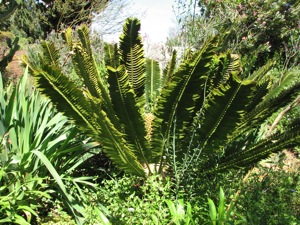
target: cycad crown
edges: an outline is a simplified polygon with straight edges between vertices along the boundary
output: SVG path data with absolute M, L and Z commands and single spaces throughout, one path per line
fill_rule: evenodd
M 119 47 L 106 44 L 106 73 L 100 72 L 94 58 L 86 26 L 78 27 L 79 41 L 72 39 L 72 29 L 65 30 L 64 37 L 72 53 L 72 58 L 76 73 L 83 81 L 85 87 L 79 88 L 63 73 L 59 63 L 58 51 L 52 43 L 44 42 L 40 68 L 35 67 L 32 63 L 27 62 L 38 87 L 41 92 L 49 97 L 59 111 L 63 112 L 83 131 L 102 144 L 104 151 L 120 169 L 141 176 L 152 173 L 150 164 L 166 165 L 162 161 L 168 159 L 166 151 L 176 144 L 176 161 L 197 160 L 197 171 L 202 175 L 248 165 L 286 147 L 295 146 L 299 141 L 299 121 L 293 121 L 282 136 L 278 132 L 265 139 L 258 140 L 255 132 L 260 125 L 279 109 L 293 100 L 299 92 L 298 71 L 286 72 L 283 84 L 273 84 L 269 74 L 271 63 L 249 76 L 243 74 L 238 56 L 227 52 L 220 53 L 216 50 L 221 45 L 215 37 L 204 43 L 201 49 L 192 53 L 176 69 L 176 52 L 174 52 L 166 69 L 161 73 L 157 62 L 151 59 L 145 59 L 143 49 L 142 40 L 139 34 L 140 22 L 136 19 L 126 19 Z

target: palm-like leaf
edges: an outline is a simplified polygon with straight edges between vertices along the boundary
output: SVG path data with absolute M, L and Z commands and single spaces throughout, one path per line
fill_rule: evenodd
M 41 45 L 43 49 L 43 64 L 47 65 L 51 65 L 58 66 L 59 64 L 59 59 L 60 57 L 58 49 L 56 49 L 54 43 L 42 42 Z
M 243 129 L 252 128 L 259 125 L 275 112 L 279 109 L 293 100 L 299 93 L 300 83 L 296 81 L 298 80 L 298 76 L 297 71 L 286 73 L 286 74 L 282 82 L 276 84 L 268 91 L 266 91 L 267 85 L 270 85 L 266 81 L 263 83 L 262 92 L 260 95 L 259 99 L 256 98 L 255 101 L 257 103 L 255 107 L 252 101 L 251 104 L 254 107 L 248 108 L 248 112 L 244 118 L 243 123 L 240 125 L 239 130 Z M 264 92 L 265 96 L 261 97 Z M 245 133 L 245 130 L 241 131 Z M 262 100 L 258 102 L 257 100 Z M 258 88 L 255 90 L 259 90 Z
M 100 99 L 94 97 L 88 92 L 78 89 L 74 83 L 72 82 L 57 69 L 52 69 L 54 68 L 44 66 L 43 71 L 35 68 L 31 68 L 33 74 L 36 79 L 36 84 L 42 93 L 49 97 L 58 110 L 66 114 L 70 119 L 74 121 L 76 125 L 96 140 L 103 143 L 104 147 L 104 150 L 121 169 L 134 173 L 140 176 L 144 176 L 144 169 L 137 160 L 136 157 L 129 148 L 121 133 L 113 125 L 108 118 L 106 113 L 101 108 Z
M 40 70 L 31 65 L 30 67 L 39 89 L 53 101 L 57 108 L 66 114 L 84 131 L 103 145 L 104 150 L 112 160 L 123 170 L 143 176 L 145 172 L 143 166 L 147 166 L 150 173 L 150 163 L 161 163 L 165 149 L 170 147 L 172 138 L 176 137 L 179 142 L 177 156 L 180 160 L 194 160 L 197 164 L 199 170 L 206 174 L 222 171 L 231 168 L 248 165 L 284 147 L 293 146 L 299 142 L 298 123 L 294 123 L 284 136 L 277 133 L 265 140 L 257 140 L 256 131 L 261 123 L 265 122 L 273 113 L 294 99 L 299 92 L 300 82 L 294 82 L 299 72 L 289 73 L 284 76 L 280 83 L 273 84 L 272 79 L 267 74 L 272 66 L 271 62 L 251 75 L 242 73 L 239 57 L 229 52 L 216 54 L 218 47 L 217 38 L 213 38 L 204 43 L 201 50 L 187 53 L 184 61 L 175 71 L 176 52 L 174 52 L 169 63 L 162 76 L 157 62 L 150 59 L 144 60 L 143 47 L 139 33 L 140 24 L 137 19 L 128 19 L 125 23 L 119 46 L 106 45 L 106 54 L 107 74 L 98 71 L 90 45 L 87 27 L 78 28 L 80 41 L 73 41 L 70 30 L 65 31 L 65 39 L 73 56 L 73 64 L 78 75 L 83 79 L 85 88 L 77 88 L 61 71 L 58 64 L 58 55 L 53 44 L 44 43 L 44 59 Z M 154 113 L 154 121 L 151 129 L 152 137 L 147 136 L 143 114 L 150 111 Z M 200 155 L 204 158 L 200 161 L 197 160 Z M 191 148 L 195 152 L 189 156 Z M 151 109 L 147 108 L 151 103 Z
M 194 54 L 195 55 L 183 63 L 176 72 L 172 78 L 162 90 L 157 102 L 157 106 L 155 110 L 155 117 L 157 118 L 154 122 L 154 136 L 153 147 L 163 150 L 163 139 L 168 141 L 170 137 L 171 132 L 174 121 L 176 120 L 176 125 L 178 129 L 179 135 L 182 135 L 182 129 L 184 121 L 189 121 L 196 105 L 195 103 L 204 94 L 202 91 L 205 84 L 205 80 L 204 77 L 209 70 L 211 60 L 214 54 L 216 43 L 216 39 L 213 39 L 205 44 L 201 51 Z
M 214 151 L 219 151 L 226 143 L 229 138 L 230 134 L 238 127 L 244 114 L 245 106 L 249 102 L 248 97 L 251 96 L 251 90 L 253 86 L 253 82 L 249 81 L 242 81 L 238 78 L 234 76 L 230 76 L 226 83 L 215 89 L 209 94 L 205 100 L 204 105 L 200 119 L 201 127 L 197 131 L 197 135 L 200 141 L 199 146 L 194 146 L 197 147 L 204 148 L 205 152 Z
M 248 89 L 248 96 L 246 93 L 237 95 L 238 102 L 230 104 L 236 107 L 237 112 L 241 113 L 238 121 L 236 116 L 232 118 L 227 118 L 226 123 L 236 121 L 236 127 L 233 129 L 223 129 L 227 126 L 222 125 L 223 134 L 227 134 L 227 140 L 223 146 L 216 145 L 222 138 L 218 137 L 214 137 L 208 142 L 209 144 L 203 150 L 204 154 L 207 150 L 214 151 L 219 151 L 207 157 L 209 162 L 202 165 L 203 174 L 216 173 L 227 169 L 240 167 L 250 165 L 266 157 L 271 153 L 278 152 L 285 148 L 291 147 L 299 144 L 299 134 L 298 130 L 299 122 L 295 121 L 283 134 L 278 132 L 266 139 L 257 140 L 256 132 L 259 126 L 263 123 L 275 112 L 281 107 L 294 99 L 299 93 L 300 87 L 296 79 L 297 73 L 288 73 L 280 85 L 275 85 L 270 90 L 269 86 L 270 80 L 263 79 L 263 75 L 259 77 L 260 82 L 249 81 Z M 212 161 L 215 158 L 221 157 L 221 159 Z M 221 101 L 217 101 L 218 105 L 222 105 Z M 267 75 L 267 69 L 263 72 Z M 207 122 L 201 123 L 206 126 Z M 241 110 L 241 106 L 246 106 Z M 206 119 L 207 115 L 202 116 Z M 254 77 L 258 78 L 258 76 L 249 76 Z M 234 115 L 231 111 L 230 115 Z M 202 136 L 206 134 L 202 132 Z M 209 130 L 208 128 L 203 130 Z M 204 127 L 202 126 L 200 130 Z
M 147 143 L 145 138 L 146 134 L 143 118 L 142 118 L 139 107 L 137 105 L 135 98 L 135 94 L 133 90 L 130 86 L 129 79 L 125 66 L 121 65 L 117 70 L 111 69 L 113 68 L 108 68 L 109 76 L 108 80 L 110 84 L 110 92 L 115 111 L 117 113 L 121 123 L 124 127 L 124 133 L 126 134 L 126 138 L 131 145 L 134 152 L 138 158 L 141 163 L 146 163 L 148 166 L 148 160 L 152 160 L 150 156 L 151 152 L 147 150 Z
M 157 97 L 158 97 L 161 87 L 161 83 L 162 81 L 159 64 L 158 62 L 152 59 L 146 59 L 146 75 L 145 88 L 146 104 L 149 109 L 146 109 L 151 112 L 152 111 L 151 108 L 153 107 Z
M 114 125 L 119 129 L 120 125 L 114 111 L 112 107 L 111 100 L 109 94 L 107 90 L 107 84 L 104 83 L 104 79 L 100 77 L 105 75 L 99 73 L 91 50 L 87 27 L 85 25 L 78 29 L 81 42 L 73 42 L 71 37 L 73 33 L 69 32 L 64 32 L 64 38 L 67 42 L 73 55 L 72 60 L 73 58 L 73 63 L 76 72 L 78 76 L 84 80 L 84 83 L 87 88 L 90 95 L 94 97 L 103 99 L 102 104 L 106 111 L 109 118 Z
M 140 29 L 140 24 L 139 20 L 135 19 L 128 19 L 125 23 L 123 29 L 123 33 L 120 38 L 120 63 L 125 65 L 127 72 L 129 76 L 129 81 L 133 88 L 137 97 L 141 97 L 144 93 L 145 73 L 145 63 L 143 47 L 142 41 L 140 36 L 138 32 Z
M 266 139 L 260 141 L 254 144 L 247 146 L 244 150 L 236 149 L 235 153 L 222 158 L 221 159 L 217 167 L 216 166 L 210 167 L 205 168 L 203 175 L 207 174 L 218 173 L 229 169 L 247 166 L 251 165 L 256 162 L 267 157 L 272 153 L 281 151 L 286 148 L 290 148 L 300 144 L 300 135 L 299 131 L 300 125 L 299 121 L 296 121 L 291 124 L 291 126 L 287 128 L 284 133 L 278 132 L 272 135 Z M 231 150 L 230 152 L 235 152 Z
M 171 57 L 171 58 L 168 63 L 166 67 L 163 71 L 163 76 L 162 85 L 165 85 L 166 84 L 171 80 L 176 68 L 177 52 L 176 50 L 173 50 Z

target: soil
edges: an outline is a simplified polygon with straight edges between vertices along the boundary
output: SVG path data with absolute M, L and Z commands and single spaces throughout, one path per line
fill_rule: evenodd
M 20 50 L 15 53 L 15 54 L 12 61 L 9 63 L 6 69 L 6 71 L 3 76 L 5 78 L 3 79 L 12 80 L 16 80 L 21 76 L 23 75 L 24 69 L 22 66 L 22 55 L 26 54 L 26 51 L 24 50 Z

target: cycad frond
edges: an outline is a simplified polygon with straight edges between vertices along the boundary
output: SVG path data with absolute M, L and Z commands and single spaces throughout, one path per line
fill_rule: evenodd
M 174 74 L 176 68 L 177 52 L 176 50 L 173 50 L 171 57 L 166 67 L 163 71 L 162 85 L 166 85 L 172 78 L 172 77 Z
M 78 43 L 77 45 L 73 47 L 74 56 L 73 57 L 73 62 L 77 75 L 82 78 L 86 87 L 93 96 L 100 98 L 102 94 L 102 90 L 100 88 L 101 81 L 98 73 L 97 68 L 93 59 L 88 53 L 89 52 L 85 49 Z
M 89 34 L 88 27 L 85 25 L 81 25 L 83 26 L 79 27 L 77 31 L 78 33 L 79 38 L 83 47 L 89 56 L 90 55 L 92 58 L 93 56 L 91 47 L 91 43 L 89 38 Z
M 129 76 L 129 80 L 136 94 L 137 98 L 140 98 L 144 94 L 145 74 L 145 62 L 143 46 L 141 36 L 139 35 L 140 25 L 140 21 L 135 18 L 133 19 L 127 19 L 124 25 L 123 29 L 123 33 L 120 38 L 120 44 L 119 48 L 120 54 L 120 63 L 126 66 L 127 72 Z
M 200 148 L 207 155 L 217 152 L 224 147 L 229 140 L 231 135 L 239 125 L 245 113 L 245 107 L 249 101 L 249 96 L 251 96 L 252 88 L 255 85 L 250 81 L 241 81 L 237 76 L 231 75 L 226 82 L 213 90 L 210 93 L 205 100 L 203 108 L 199 120 L 200 128 L 196 131 L 199 142 L 199 146 L 193 146 Z
M 205 83 L 205 79 L 203 78 L 209 70 L 210 63 L 212 58 L 215 53 L 214 51 L 216 46 L 216 38 L 207 42 L 201 50 L 195 54 L 182 64 L 172 78 L 162 90 L 157 102 L 157 106 L 155 110 L 154 133 L 154 140 L 153 145 L 157 148 L 162 148 L 162 139 L 169 140 L 171 129 L 176 118 L 176 126 L 182 133 L 182 126 L 184 121 L 190 121 L 192 115 L 191 114 L 194 110 L 196 101 L 204 94 L 203 90 Z
M 105 76 L 105 74 L 100 74 L 97 68 L 97 66 L 91 50 L 89 36 L 88 38 L 88 33 L 87 29 L 84 25 L 82 28 L 78 29 L 78 33 L 80 37 L 81 42 L 73 42 L 71 49 L 73 54 L 72 56 L 72 60 L 76 73 L 84 82 L 85 87 L 87 88 L 89 93 L 93 96 L 97 98 L 101 98 L 103 99 L 102 103 L 109 118 L 112 123 L 120 130 L 120 125 L 113 109 L 107 87 L 107 85 L 104 78 L 100 78 Z
M 149 111 L 153 111 L 151 110 L 153 107 L 155 102 L 161 88 L 161 81 L 162 81 L 159 64 L 158 62 L 152 59 L 146 59 L 146 76 L 145 87 L 146 107 L 150 108 L 147 110 Z
M 300 120 L 295 120 L 290 126 L 285 129 L 284 133 L 278 132 L 265 139 L 253 144 L 248 146 L 243 150 L 240 149 L 232 154 L 222 158 L 217 166 L 212 167 L 208 168 L 204 168 L 203 174 L 205 175 L 207 174 L 218 173 L 229 169 L 242 167 L 246 166 L 250 166 L 251 164 L 256 163 L 260 160 L 268 157 L 271 153 L 275 153 L 287 148 L 291 148 L 296 146 L 300 144 Z
M 144 176 L 145 174 L 144 170 L 134 154 L 129 148 L 127 143 L 123 137 L 123 134 L 118 131 L 111 122 L 105 112 L 101 108 L 101 100 L 77 88 L 75 84 L 71 81 L 58 70 L 50 67 L 45 66 L 42 71 L 38 69 L 31 71 L 35 78 L 36 84 L 40 91 L 48 97 L 49 97 L 58 110 L 68 116 L 78 127 L 97 141 L 102 143 L 104 150 L 116 165 L 125 171 L 133 173 L 139 176 Z
M 300 82 L 297 82 L 298 78 L 297 70 L 291 72 L 287 73 L 285 77 L 282 82 L 275 85 L 273 87 L 258 104 L 247 113 L 237 132 L 245 132 L 247 131 L 242 129 L 251 129 L 261 124 L 275 112 L 282 107 L 290 102 L 299 94 Z M 263 85 L 266 86 L 266 84 Z M 265 92 L 265 90 L 262 91 Z
M 62 36 L 66 43 L 69 49 L 71 50 L 73 45 L 73 40 L 72 36 L 73 32 L 72 31 L 72 27 L 71 29 L 70 27 L 66 29 L 62 34 Z
M 109 120 L 105 112 L 101 110 L 99 113 L 98 122 L 102 129 L 102 136 L 98 137 L 103 145 L 103 148 L 105 152 L 109 157 L 112 161 L 114 163 L 121 169 L 126 172 L 132 173 L 138 176 L 146 176 L 145 171 L 143 167 L 132 150 L 134 149 L 124 138 L 124 134 L 118 131 Z
M 44 41 L 40 43 L 42 44 L 41 45 L 43 50 L 43 64 L 47 65 L 51 65 L 58 66 L 59 64 L 59 60 L 60 56 L 59 51 L 55 46 L 54 43 L 51 43 Z
M 117 70 L 109 67 L 108 69 L 109 75 L 108 80 L 110 84 L 110 93 L 112 101 L 113 106 L 116 113 L 124 130 L 124 134 L 126 134 L 126 138 L 128 142 L 132 147 L 132 150 L 140 161 L 142 163 L 148 164 L 148 160 L 151 160 L 151 153 L 148 149 L 146 138 L 146 132 L 143 119 L 140 111 L 135 99 L 135 94 L 129 83 L 129 77 L 126 70 L 125 66 L 121 65 Z
M 42 70 L 31 68 L 33 76 L 35 77 L 35 81 L 36 85 L 40 91 L 50 99 L 60 112 L 65 114 L 79 126 L 86 131 L 93 131 L 88 133 L 94 136 L 100 131 L 100 127 L 98 126 L 95 118 L 91 112 L 95 110 L 95 111 L 100 110 L 100 99 L 93 99 L 94 105 L 92 107 L 91 103 L 82 90 L 78 89 L 74 83 L 61 73 L 61 71 L 56 68 L 49 66 L 45 65 Z M 97 104 L 98 109 L 93 108 Z
M 106 67 L 107 66 L 109 66 L 113 68 L 118 68 L 118 67 L 120 64 L 119 60 L 118 49 L 117 44 L 111 44 L 105 43 L 104 48 L 105 57 L 104 58 Z

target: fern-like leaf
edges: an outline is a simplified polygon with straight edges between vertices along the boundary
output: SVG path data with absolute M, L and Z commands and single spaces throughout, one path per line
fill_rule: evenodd
M 44 41 L 40 43 L 42 44 L 41 45 L 43 50 L 43 64 L 48 65 L 53 65 L 58 67 L 59 65 L 59 57 L 60 59 L 59 50 L 55 47 L 54 43 L 51 43 Z
M 64 113 L 69 118 L 82 130 L 96 141 L 101 142 L 106 153 L 117 166 L 123 170 L 141 176 L 145 176 L 145 172 L 143 166 L 138 161 L 136 157 L 129 147 L 126 141 L 123 137 L 123 134 L 118 131 L 111 122 L 105 112 L 101 108 L 101 100 L 92 96 L 88 93 L 77 88 L 76 85 L 65 76 L 57 69 L 45 66 L 43 71 L 38 69 L 32 70 L 38 89 L 50 99 L 60 112 Z
M 148 149 L 147 142 L 145 138 L 146 132 L 143 119 L 141 115 L 140 111 L 135 99 L 135 94 L 129 83 L 129 77 L 126 71 L 126 67 L 122 65 L 116 70 L 112 68 L 108 68 L 109 75 L 110 91 L 111 96 L 114 109 L 118 117 L 126 135 L 126 139 L 128 140 L 128 144 L 132 145 L 132 150 L 140 161 L 140 162 L 148 164 L 148 160 L 151 160 L 151 153 Z
M 129 81 L 133 88 L 138 99 L 144 94 L 145 74 L 145 62 L 143 46 L 141 36 L 139 35 L 140 25 L 140 21 L 135 18 L 131 19 L 127 19 L 124 25 L 123 29 L 123 33 L 120 38 L 120 45 L 119 49 L 120 55 L 120 64 L 126 65 L 127 72 L 129 76 Z
M 229 169 L 242 167 L 251 165 L 258 162 L 262 159 L 268 157 L 271 153 L 275 153 L 287 148 L 291 148 L 296 146 L 300 144 L 300 125 L 299 120 L 295 120 L 284 132 L 285 133 L 278 132 L 270 136 L 268 139 L 262 140 L 257 143 L 253 144 L 249 146 L 245 149 L 240 149 L 232 154 L 222 158 L 218 164 L 212 167 L 208 167 L 204 168 L 203 175 L 222 172 Z
M 204 77 L 209 70 L 211 59 L 215 53 L 216 39 L 213 39 L 204 44 L 204 45 L 200 52 L 195 53 L 194 55 L 181 65 L 168 84 L 162 89 L 161 94 L 158 99 L 157 106 L 155 110 L 154 132 L 153 147 L 163 149 L 163 139 L 167 141 L 169 140 L 173 124 L 175 120 L 180 135 L 182 135 L 182 131 L 183 121 L 190 121 L 195 107 L 195 102 L 204 94 L 203 90 L 205 83 L 205 77 Z
M 162 86 L 167 84 L 172 78 L 172 77 L 174 74 L 176 68 L 177 52 L 176 50 L 173 50 L 171 57 L 166 67 L 163 71 Z
M 152 109 L 154 106 L 156 99 L 159 94 L 161 87 L 161 81 L 162 81 L 159 64 L 158 62 L 152 59 L 146 59 L 146 77 L 145 86 L 146 104 L 149 109 L 148 110 L 148 111 L 152 111 Z
M 208 155 L 219 152 L 226 144 L 230 140 L 230 136 L 240 124 L 245 112 L 245 107 L 249 101 L 249 96 L 251 96 L 251 91 L 254 83 L 250 81 L 242 81 L 234 75 L 231 75 L 227 82 L 212 91 L 205 100 L 199 123 L 200 127 L 197 131 L 198 140 L 200 141 L 199 146 L 193 146 L 202 149 L 203 153 Z

